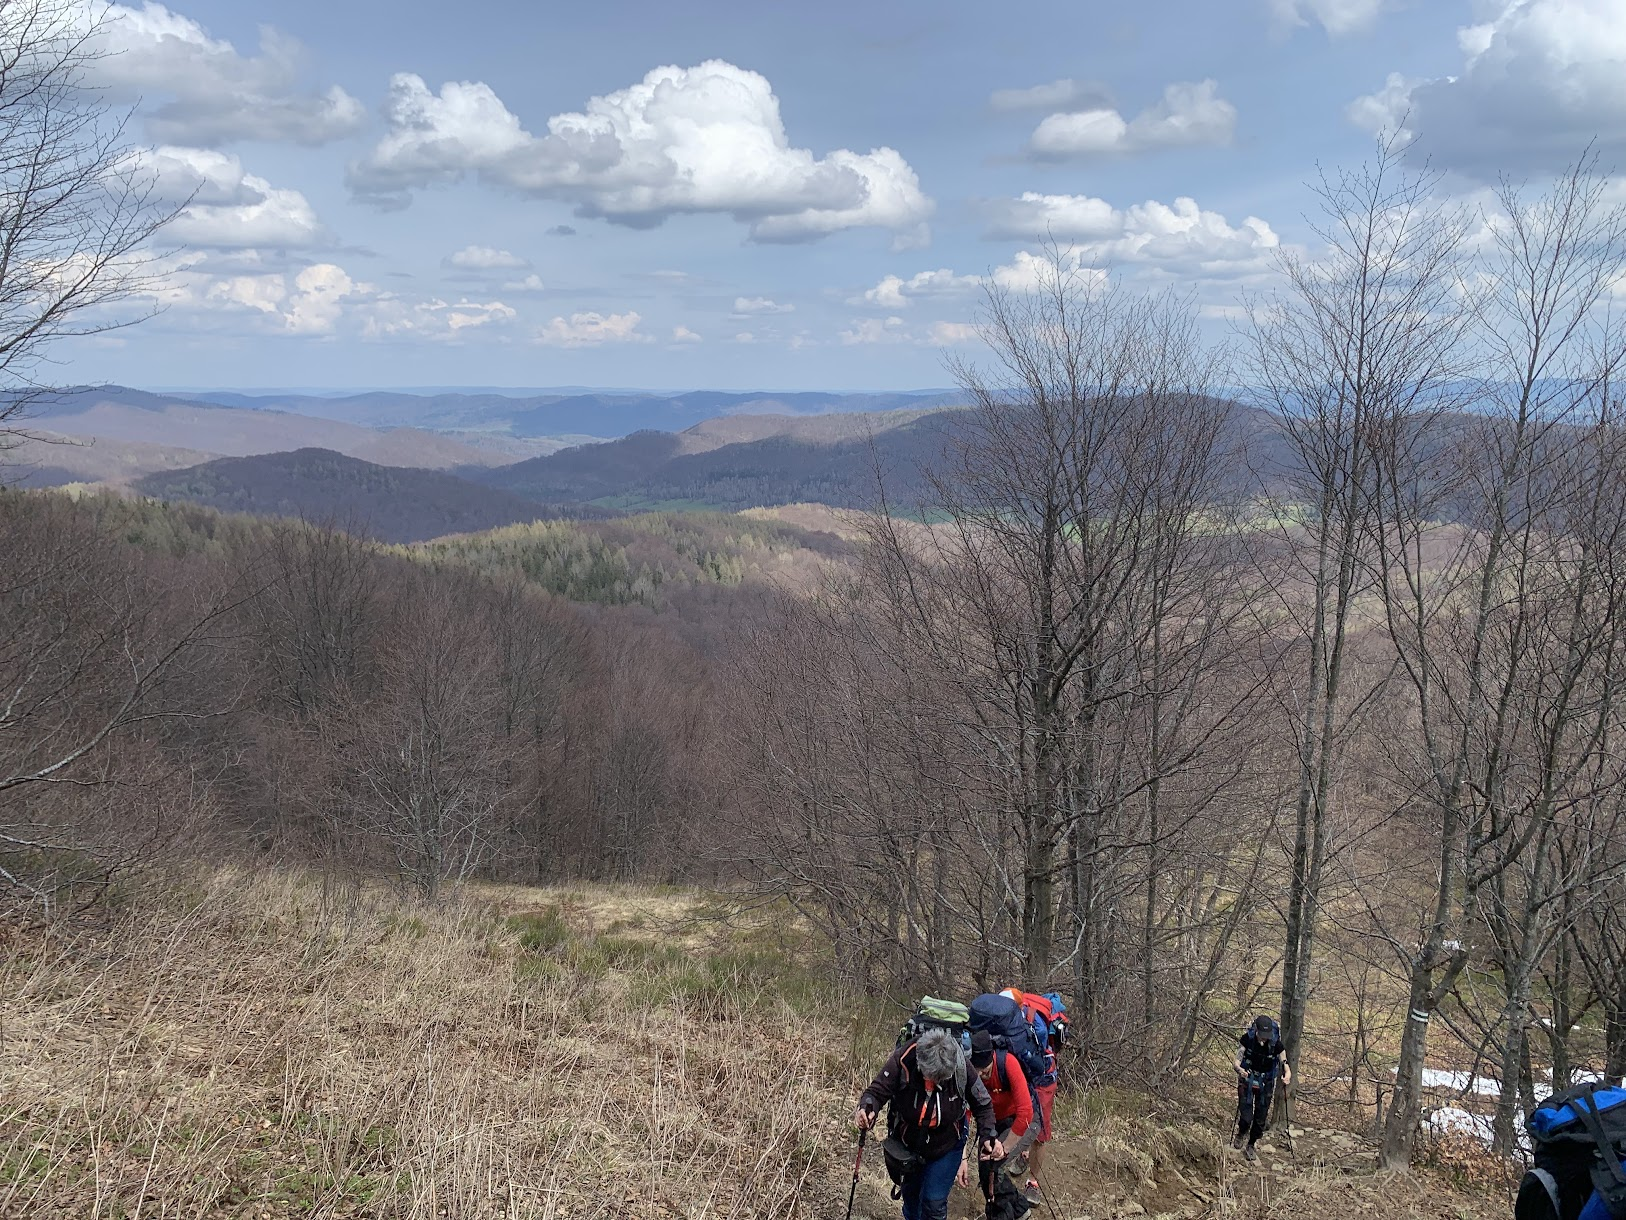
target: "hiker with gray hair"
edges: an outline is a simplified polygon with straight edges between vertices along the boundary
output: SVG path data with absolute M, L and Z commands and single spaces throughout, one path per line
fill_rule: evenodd
M 971 1070 L 958 1035 L 936 1028 L 894 1051 L 859 1099 L 853 1118 L 860 1130 L 872 1128 L 883 1105 L 888 1108 L 887 1136 L 882 1145 L 895 1199 L 901 1199 L 903 1220 L 947 1220 L 949 1195 L 959 1171 L 970 1122 L 975 1122 L 980 1154 L 999 1160 L 1005 1152 L 996 1134 L 991 1096 L 976 1072 Z

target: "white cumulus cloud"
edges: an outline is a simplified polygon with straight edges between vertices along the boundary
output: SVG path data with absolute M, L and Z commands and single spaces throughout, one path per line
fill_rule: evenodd
M 736 297 L 733 308 L 733 315 L 741 317 L 783 314 L 794 312 L 795 306 L 789 303 L 780 303 L 765 297 L 742 297 Z
M 568 319 L 558 315 L 536 333 L 536 342 L 542 345 L 571 348 L 602 345 L 608 343 L 649 342 L 651 337 L 638 330 L 642 317 L 636 312 L 602 314 L 596 311 L 572 314 Z
M 480 302 L 464 299 L 453 303 L 437 298 L 413 301 L 386 294 L 367 305 L 362 328 L 363 337 L 373 339 L 419 338 L 453 343 L 478 329 L 508 323 L 518 315 L 513 308 L 500 301 Z
M 343 267 L 322 261 L 293 272 L 255 271 L 256 259 L 247 257 L 226 260 L 195 250 L 179 254 L 164 256 L 153 269 L 161 274 L 151 290 L 155 302 L 165 305 L 187 334 L 288 334 L 322 339 L 338 337 L 367 341 L 416 341 L 459 342 L 476 333 L 498 330 L 517 319 L 517 311 L 502 301 L 421 297 L 380 290 L 376 285 L 354 279 Z M 243 271 L 222 273 L 214 269 L 219 264 L 241 265 Z
M 302 269 L 295 278 L 293 294 L 288 298 L 284 320 L 286 329 L 291 333 L 305 335 L 326 335 L 334 332 L 343 312 L 345 300 L 362 291 L 343 269 L 331 263 L 321 263 Z
M 980 338 L 980 332 L 974 324 L 943 321 L 932 322 L 927 331 L 926 342 L 932 346 L 952 346 L 975 342 Z
M 1028 192 L 1016 199 L 999 202 L 988 208 L 990 223 L 985 235 L 996 239 L 1033 240 L 1050 236 L 1058 241 L 1091 240 L 1115 236 L 1123 231 L 1123 214 L 1105 200 L 1089 196 Z
M 479 272 L 503 270 L 528 270 L 531 265 L 528 261 L 506 250 L 476 245 L 469 245 L 444 258 L 442 265 L 447 268 L 462 271 Z
M 902 317 L 891 316 L 884 319 L 874 318 L 857 320 L 847 329 L 840 333 L 840 339 L 843 345 L 870 345 L 909 342 L 910 336 Z
M 1415 155 L 1431 157 L 1435 164 L 1481 178 L 1556 170 L 1572 162 L 1590 141 L 1607 163 L 1626 154 L 1626 5 L 1617 0 L 1500 0 L 1489 7 L 1489 19 L 1457 31 L 1464 64 L 1456 74 L 1418 81 L 1392 73 L 1381 90 L 1356 100 L 1349 108 L 1350 119 L 1371 130 L 1395 129 L 1404 119 Z
M 672 331 L 672 342 L 676 344 L 692 344 L 702 342 L 702 336 L 686 326 L 678 325 Z
M 1129 120 L 1108 106 L 1050 114 L 1038 124 L 1029 140 L 1028 151 L 1034 157 L 1047 159 L 1115 153 L 1128 153 L 1167 147 L 1229 144 L 1234 134 L 1237 114 L 1234 106 L 1220 96 L 1216 81 L 1182 82 L 1167 86 L 1160 101 Z
M 1023 241 L 1054 240 L 1066 268 L 1101 277 L 1109 267 L 1193 283 L 1255 279 L 1272 273 L 1280 238 L 1266 221 L 1250 215 L 1234 225 L 1221 213 L 1201 208 L 1194 199 L 1179 196 L 1171 203 L 1150 200 L 1121 209 L 1097 197 L 1029 194 L 991 207 L 990 237 Z M 888 275 L 849 302 L 897 311 L 922 298 L 962 295 L 989 283 L 1013 291 L 1032 291 L 1055 266 L 1046 253 L 1024 249 L 983 276 L 960 275 L 946 267 L 909 276 Z
M 900 244 L 921 240 L 934 204 L 922 193 L 915 173 L 895 150 L 883 147 L 863 154 L 839 148 L 821 157 L 791 144 L 782 122 L 778 101 L 764 76 L 714 59 L 693 67 L 657 67 L 635 85 L 589 100 L 584 111 L 555 115 L 546 121 L 546 134 L 532 134 L 484 82 L 452 82 L 434 93 L 418 75 L 395 75 L 384 106 L 387 133 L 368 154 L 350 166 L 348 179 L 354 194 L 384 206 L 405 206 L 413 191 L 471 176 L 518 193 L 573 202 L 579 214 L 635 227 L 651 227 L 678 213 L 725 213 L 746 224 L 756 241 L 803 241 L 857 226 L 891 230 Z
M 140 7 L 78 0 L 77 16 L 98 56 L 87 66 L 87 83 L 101 88 L 114 100 L 169 98 L 144 114 L 151 136 L 162 142 L 208 147 L 241 139 L 316 145 L 353 135 L 366 124 L 365 108 L 338 85 L 324 90 L 301 89 L 307 55 L 300 43 L 268 26 L 261 26 L 259 54 L 243 55 L 228 41 L 214 38 L 197 22 L 150 0 Z
M 907 279 L 891 274 L 884 276 L 880 282 L 857 297 L 849 299 L 848 304 L 867 305 L 892 310 L 906 308 L 913 300 L 923 297 L 962 295 L 977 288 L 981 281 L 976 276 L 961 276 L 946 268 L 916 273 Z
M 1284 29 L 1308 26 L 1312 20 L 1320 24 L 1330 36 L 1338 37 L 1371 29 L 1382 12 L 1390 6 L 1390 0 L 1269 0 L 1271 13 L 1280 28 Z
M 1120 210 L 1095 197 L 1025 195 L 996 212 L 989 236 L 1029 240 L 1049 236 L 1074 251 L 1085 264 L 1099 266 L 1145 264 L 1166 274 L 1196 279 L 1232 279 L 1269 272 L 1281 239 L 1267 222 L 1252 215 L 1233 225 L 1223 214 L 1202 208 L 1191 197 L 1178 197 L 1169 205 L 1152 199 Z
M 331 236 L 302 192 L 273 186 L 268 180 L 246 172 L 238 157 L 206 149 L 164 146 L 139 155 L 139 172 L 150 177 L 156 197 L 172 201 L 191 200 L 165 231 L 165 237 L 193 247 L 297 249 L 331 245 Z

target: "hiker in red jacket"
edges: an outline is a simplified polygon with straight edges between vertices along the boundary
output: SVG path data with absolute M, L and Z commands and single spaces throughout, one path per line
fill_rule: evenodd
M 1007 1156 L 1015 1155 L 1027 1148 L 1032 1141 L 1027 1136 L 1035 1116 L 1033 1096 L 1021 1066 L 1014 1056 L 994 1048 L 991 1036 L 985 1031 L 978 1031 L 972 1035 L 971 1064 L 990 1093 L 995 1119 L 996 1132 L 1005 1146 Z
M 871 1129 L 882 1106 L 888 1107 L 887 1139 L 882 1144 L 889 1174 L 896 1185 L 894 1197 L 901 1198 L 903 1220 L 947 1220 L 949 1195 L 959 1170 L 970 1123 L 975 1121 L 979 1153 L 991 1159 L 1002 1159 L 1006 1152 L 996 1135 L 994 1114 L 988 1090 L 969 1064 L 957 1036 L 941 1029 L 928 1031 L 918 1041 L 896 1050 L 860 1097 L 853 1119 L 860 1129 Z
M 1049 1074 L 1040 1081 L 1029 1082 L 1034 1110 L 1034 1122 L 1027 1139 L 1022 1141 L 1017 1155 L 1012 1157 L 1013 1165 L 1022 1164 L 1021 1153 L 1026 1152 L 1026 1181 L 1023 1194 L 1030 1204 L 1043 1205 L 1040 1176 L 1047 1145 L 1053 1137 L 1053 1107 L 1058 1088 L 1057 1063 L 1067 1024 L 1064 1007 L 1058 1008 L 1060 996 L 1007 988 L 1000 993 L 1014 1000 L 1022 1007 L 1023 1015 L 1032 1022 L 1035 1012 L 1042 1015 L 1050 1034 L 1044 1049 Z

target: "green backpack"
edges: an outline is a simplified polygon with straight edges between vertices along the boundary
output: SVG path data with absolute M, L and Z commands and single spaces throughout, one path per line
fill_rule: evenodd
M 933 1029 L 944 1029 L 958 1036 L 965 1051 L 969 1055 L 970 1049 L 969 1010 L 965 1005 L 954 1001 L 925 996 L 919 1002 L 914 1013 L 900 1032 L 895 1046 L 902 1047 L 916 1041 L 926 1032 Z

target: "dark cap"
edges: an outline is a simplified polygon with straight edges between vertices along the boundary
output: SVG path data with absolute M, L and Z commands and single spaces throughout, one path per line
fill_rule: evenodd
M 991 1065 L 994 1059 L 994 1046 L 991 1034 L 985 1030 L 978 1030 L 972 1033 L 970 1062 L 973 1067 L 980 1071 Z

